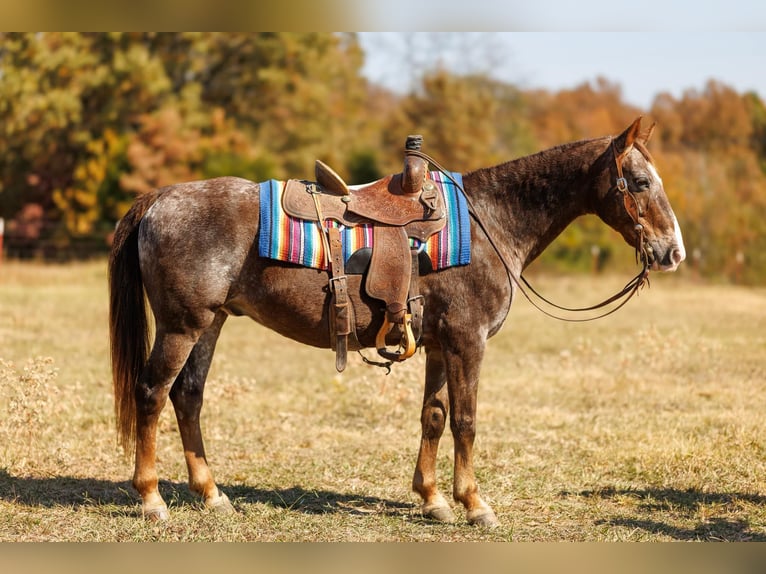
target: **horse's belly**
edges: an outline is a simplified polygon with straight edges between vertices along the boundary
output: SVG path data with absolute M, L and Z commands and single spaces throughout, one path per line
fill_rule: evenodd
M 266 262 L 261 260 L 255 269 L 245 271 L 239 282 L 237 293 L 225 303 L 224 310 L 233 315 L 245 315 L 268 328 L 296 341 L 317 347 L 329 348 L 335 345 L 330 339 L 330 313 L 331 295 L 328 288 L 327 272 L 285 264 Z M 349 298 L 353 307 L 357 337 L 363 346 L 372 346 L 377 328 L 382 324 L 382 304 L 362 294 L 362 276 L 350 275 L 347 280 Z

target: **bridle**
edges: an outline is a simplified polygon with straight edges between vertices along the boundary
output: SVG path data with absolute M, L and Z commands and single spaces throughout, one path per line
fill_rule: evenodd
M 634 194 L 630 191 L 626 180 L 623 175 L 622 164 L 627 154 L 627 152 L 618 155 L 614 146 L 614 140 L 612 140 L 611 145 L 615 160 L 617 172 L 617 178 L 614 186 L 610 191 L 615 189 L 622 193 L 624 207 L 634 224 L 634 229 L 637 233 L 636 254 L 636 260 L 641 260 L 647 272 L 650 264 L 650 248 L 645 242 L 644 228 L 640 221 L 642 213 L 639 203 Z
M 636 247 L 636 260 L 642 262 L 642 269 L 617 293 L 599 303 L 586 307 L 571 308 L 555 304 L 538 293 L 522 275 L 515 276 L 510 265 L 497 245 L 478 212 L 461 184 L 456 181 L 448 171 L 432 158 L 419 150 L 408 150 L 407 153 L 418 156 L 427 161 L 452 181 L 461 192 L 466 201 L 471 215 L 485 235 L 504 266 L 510 282 L 515 285 L 532 305 L 544 314 L 555 319 L 568 322 L 587 322 L 608 316 L 621 308 L 645 285 L 649 285 L 650 249 L 645 240 L 644 226 L 639 221 L 642 214 L 640 206 L 635 196 L 630 190 L 623 174 L 622 164 L 627 154 L 627 150 L 618 155 L 612 139 L 611 146 L 617 170 L 617 177 L 614 185 L 610 188 L 610 192 L 616 190 L 622 194 L 623 202 L 626 211 L 633 222 L 637 236 Z M 546 304 L 558 310 L 570 312 L 585 312 L 598 310 L 623 299 L 618 305 L 598 315 L 585 318 L 576 318 L 564 317 L 545 309 L 533 299 L 530 293 Z M 510 301 L 506 315 L 510 311 Z

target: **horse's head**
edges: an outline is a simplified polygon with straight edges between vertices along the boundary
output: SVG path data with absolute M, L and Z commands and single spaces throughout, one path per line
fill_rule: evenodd
M 651 269 L 665 271 L 674 271 L 684 259 L 686 255 L 680 228 L 664 190 L 663 184 L 646 146 L 654 127 L 654 123 L 645 133 L 640 131 L 640 117 L 621 134 L 612 140 L 598 162 L 599 167 L 603 169 L 600 184 L 597 214 L 610 226 L 621 234 L 626 241 L 642 253 Z

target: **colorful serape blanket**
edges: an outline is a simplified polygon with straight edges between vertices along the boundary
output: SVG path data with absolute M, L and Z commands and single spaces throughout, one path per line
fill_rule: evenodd
M 281 197 L 286 181 L 269 180 L 260 184 L 260 213 L 259 256 L 289 262 L 312 268 L 327 269 L 328 265 L 321 237 L 321 232 L 316 222 L 291 217 L 282 210 Z M 431 261 L 432 269 L 437 270 L 470 263 L 470 220 L 465 198 L 452 181 L 439 171 L 430 172 L 431 178 L 443 192 L 447 213 L 447 221 L 442 231 L 434 235 L 423 244 L 410 237 L 411 245 L 425 251 Z M 371 224 L 350 228 L 328 218 L 325 224 L 340 229 L 345 263 L 357 249 L 373 246 L 373 232 Z M 450 174 L 462 187 L 462 176 L 458 173 Z

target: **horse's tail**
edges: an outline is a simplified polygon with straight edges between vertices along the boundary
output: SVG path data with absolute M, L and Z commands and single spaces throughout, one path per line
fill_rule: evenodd
M 157 198 L 157 192 L 151 192 L 139 197 L 117 227 L 110 255 L 108 268 L 109 284 L 109 317 L 111 362 L 117 429 L 119 440 L 126 453 L 132 451 L 135 439 L 136 419 L 135 387 L 149 355 L 149 332 L 143 282 L 139 265 L 138 246 L 138 229 L 140 221 Z

